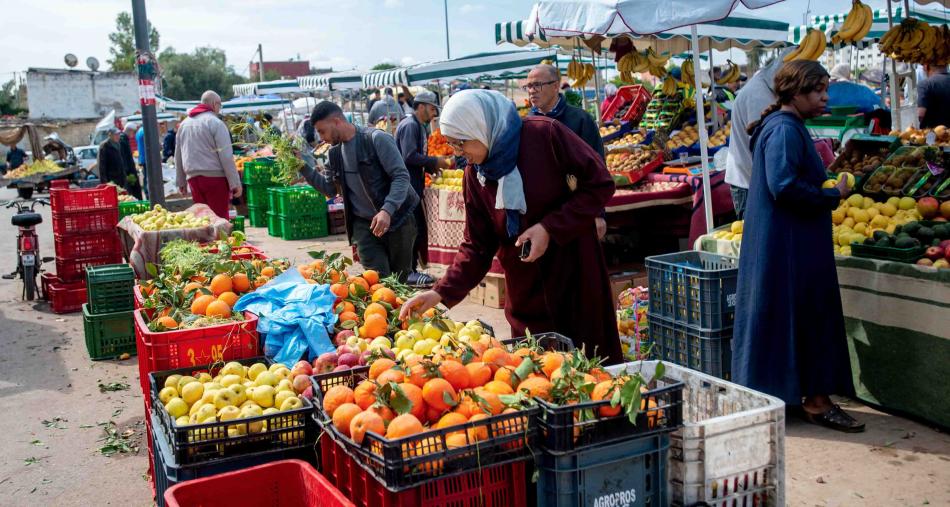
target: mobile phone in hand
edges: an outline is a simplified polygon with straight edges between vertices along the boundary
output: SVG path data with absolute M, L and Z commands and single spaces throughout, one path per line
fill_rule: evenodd
M 531 249 L 531 245 L 532 245 L 530 240 L 528 240 L 523 243 L 521 247 L 520 259 L 525 259 L 530 255 Z

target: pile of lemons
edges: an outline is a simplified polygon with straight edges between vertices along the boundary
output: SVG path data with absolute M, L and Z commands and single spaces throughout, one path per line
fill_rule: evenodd
M 874 232 L 879 230 L 893 234 L 897 226 L 922 219 L 916 208 L 916 200 L 910 197 L 892 197 L 884 202 L 877 202 L 873 199 L 859 194 L 852 194 L 846 199 L 841 200 L 839 207 L 832 212 L 834 250 L 837 255 L 851 256 L 851 244 L 855 242 L 862 242 L 868 237 L 872 237 Z

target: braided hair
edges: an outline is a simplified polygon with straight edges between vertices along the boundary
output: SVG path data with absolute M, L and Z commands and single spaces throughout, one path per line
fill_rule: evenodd
M 825 80 L 829 78 L 829 74 L 819 62 L 810 60 L 794 60 L 783 65 L 774 77 L 774 89 L 777 96 L 776 102 L 764 110 L 759 120 L 750 123 L 746 129 L 750 136 L 760 125 L 767 116 L 777 111 L 784 105 L 790 104 L 796 95 L 808 94 L 822 86 Z

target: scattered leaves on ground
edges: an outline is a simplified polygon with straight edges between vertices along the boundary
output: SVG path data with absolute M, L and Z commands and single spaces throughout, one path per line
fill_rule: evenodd
M 57 416 L 50 420 L 43 420 L 42 423 L 45 427 L 49 428 L 58 429 L 68 429 L 63 423 L 69 422 L 68 420 L 59 416 Z
M 110 421 L 104 428 L 105 436 L 98 441 L 105 443 L 97 449 L 103 456 L 110 457 L 118 453 L 138 453 L 138 446 L 130 439 L 135 435 L 135 431 L 129 428 L 120 433 L 117 428 L 114 422 Z
M 104 383 L 100 382 L 98 385 L 100 392 L 111 392 L 127 390 L 130 388 L 129 384 L 121 382 L 116 382 Z

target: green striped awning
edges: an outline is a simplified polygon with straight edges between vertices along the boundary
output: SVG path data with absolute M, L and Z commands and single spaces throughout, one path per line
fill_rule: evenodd
M 481 53 L 441 62 L 427 63 L 404 68 L 381 71 L 363 75 L 364 87 L 371 88 L 400 85 L 419 85 L 438 80 L 467 79 L 479 79 L 515 75 L 526 72 L 544 60 L 557 61 L 557 52 L 552 49 L 523 51 L 523 50 Z
M 241 96 L 262 95 L 288 93 L 298 93 L 302 92 L 296 80 L 274 80 L 276 81 L 256 82 L 233 85 L 232 89 L 235 96 Z
M 406 85 L 410 85 L 406 67 L 386 70 L 370 72 L 363 75 L 361 79 L 364 88 L 380 88 L 389 86 Z
M 536 37 L 528 37 L 525 33 L 525 29 L 528 21 L 511 21 L 509 22 L 501 22 L 495 24 L 495 35 L 496 45 L 504 43 L 510 43 L 519 46 L 523 46 L 534 43 L 542 47 L 547 46 L 547 40 L 543 33 Z
M 298 77 L 297 80 L 301 89 L 305 91 L 330 91 L 346 89 L 357 89 L 362 87 L 362 71 L 345 71 L 323 74 Z

